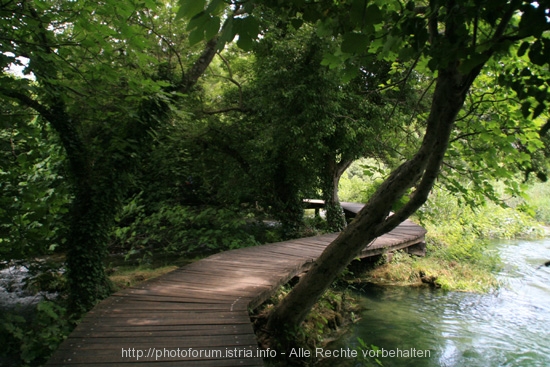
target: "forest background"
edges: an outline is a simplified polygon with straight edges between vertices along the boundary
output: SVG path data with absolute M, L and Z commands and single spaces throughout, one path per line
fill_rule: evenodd
M 407 3 L 373 1 L 299 2 L 279 5 L 266 1 L 106 1 L 100 6 L 93 2 L 27 1 L 1 1 L 0 6 L 0 94 L 2 117 L 0 124 L 0 259 L 6 267 L 22 264 L 30 269 L 29 288 L 59 292 L 57 300 L 39 303 L 32 322 L 19 316 L 5 316 L 2 335 L 24 363 L 40 363 L 59 343 L 78 317 L 114 290 L 108 274 L 117 256 L 145 267 L 176 257 L 188 260 L 225 250 L 346 228 L 339 200 L 367 202 L 384 182 L 423 147 L 438 82 L 452 63 L 443 56 L 450 35 L 458 45 L 473 41 L 473 52 L 456 52 L 457 72 L 467 75 L 475 72 L 453 125 L 429 202 L 416 213 L 417 219 L 430 230 L 430 246 L 440 270 L 457 261 L 489 271 L 499 264 L 479 238 L 538 235 L 533 220 L 549 223 L 548 187 L 536 181 L 546 181 L 548 166 L 548 65 L 550 45 L 547 4 L 513 1 L 495 5 L 485 1 Z M 418 178 L 391 203 L 395 212 L 416 204 L 416 193 L 425 189 Z M 304 198 L 323 198 L 327 203 L 325 220 L 304 216 Z M 456 270 L 441 277 L 443 285 L 453 290 L 468 287 L 455 281 L 464 275 Z M 451 35 L 452 16 L 459 14 L 464 26 Z M 411 265 L 405 274 L 416 273 L 419 265 L 437 271 L 433 264 Z M 440 32 L 429 27 L 440 21 Z

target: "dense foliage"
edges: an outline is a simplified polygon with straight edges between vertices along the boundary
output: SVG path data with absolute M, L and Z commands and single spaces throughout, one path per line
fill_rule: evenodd
M 312 270 L 275 312 L 282 325 L 300 323 L 310 307 L 365 242 L 389 230 L 422 206 L 435 184 L 443 186 L 461 202 L 480 205 L 488 198 L 500 202 L 499 184 L 505 187 L 504 196 L 519 197 L 535 176 L 545 181 L 548 167 L 548 115 L 549 5 L 547 1 L 347 1 L 265 1 L 179 0 L 114 1 L 0 0 L 0 236 L 0 261 L 6 264 L 56 254 L 64 258 L 62 271 L 67 281 L 62 297 L 64 306 L 41 305 L 36 317 L 68 320 L 88 310 L 113 290 L 104 267 L 108 253 L 144 258 L 160 253 L 191 256 L 299 236 L 308 228 L 303 218 L 303 198 L 325 198 L 326 216 L 330 231 L 345 228 L 338 193 L 339 179 L 354 160 L 368 157 L 366 171 L 372 184 L 358 200 L 368 202 L 367 208 L 318 263 L 321 275 Z M 25 349 L 21 320 L 12 320 L 10 331 Z M 548 217 L 544 210 L 537 210 L 539 217 Z M 361 185 L 351 177 L 346 183 Z M 530 213 L 528 201 L 522 209 Z

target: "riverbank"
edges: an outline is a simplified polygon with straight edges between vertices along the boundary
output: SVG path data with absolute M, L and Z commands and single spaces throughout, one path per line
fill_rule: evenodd
M 364 349 L 373 345 L 385 350 L 430 350 L 430 356 L 419 358 L 391 357 L 379 358 L 384 367 L 437 367 L 484 366 L 539 367 L 550 365 L 550 337 L 546 328 L 550 323 L 550 268 L 539 266 L 549 259 L 550 239 L 536 240 L 504 240 L 493 243 L 495 250 L 501 254 L 502 268 L 495 276 L 502 286 L 497 290 L 486 293 L 454 292 L 431 288 L 368 285 L 361 289 L 359 303 L 363 310 L 360 320 L 352 326 L 351 331 L 338 341 L 327 347 L 331 349 L 349 348 L 354 349 Z M 357 361 L 338 358 L 321 363 L 319 367 L 356 367 L 362 365 Z
M 369 267 L 358 273 L 355 282 L 359 284 L 366 283 L 372 283 L 380 285 L 422 287 L 440 288 L 444 290 L 483 293 L 499 287 L 495 274 L 501 265 L 497 254 L 487 253 L 483 264 L 446 259 L 440 255 L 436 249 L 434 254 L 429 248 L 425 258 L 417 258 L 401 252 L 393 254 L 391 261 L 382 263 Z
M 297 279 L 278 289 L 275 295 L 259 307 L 251 312 L 251 318 L 258 341 L 259 346 L 264 349 L 274 349 L 287 352 L 284 356 L 279 353 L 277 358 L 264 359 L 267 366 L 274 367 L 299 366 L 315 366 L 323 357 L 314 351 L 325 348 L 330 344 L 340 339 L 349 332 L 351 328 L 359 319 L 358 315 L 363 311 L 358 302 L 360 298 L 349 287 L 347 282 L 342 279 L 337 280 L 331 288 L 327 290 L 322 297 L 313 308 L 301 327 L 293 334 L 292 341 L 287 345 L 276 344 L 264 328 L 270 311 L 289 293 Z M 295 353 L 291 351 L 300 351 Z
M 490 204 L 475 210 L 467 207 L 459 208 L 456 202 L 442 204 L 440 199 L 440 212 L 425 207 L 414 219 L 427 230 L 426 239 L 427 252 L 425 257 L 418 257 L 399 252 L 389 257 L 383 257 L 377 265 L 366 269 L 358 275 L 358 282 L 369 282 L 384 285 L 427 286 L 452 291 L 483 293 L 496 289 L 500 286 L 497 276 L 503 265 L 499 252 L 495 248 L 494 244 L 497 239 L 539 239 L 550 235 L 550 228 L 542 224 L 529 215 L 516 209 L 502 207 Z

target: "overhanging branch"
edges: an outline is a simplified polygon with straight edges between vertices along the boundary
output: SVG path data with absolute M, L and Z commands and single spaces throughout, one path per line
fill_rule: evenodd
M 45 107 L 40 103 L 29 96 L 23 93 L 8 89 L 0 88 L 0 94 L 1 94 L 11 99 L 13 99 L 26 106 L 33 109 L 49 121 L 53 114 L 47 107 Z

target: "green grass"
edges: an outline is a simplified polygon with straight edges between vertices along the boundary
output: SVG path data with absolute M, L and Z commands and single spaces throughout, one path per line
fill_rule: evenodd
M 499 286 L 495 275 L 501 264 L 498 254 L 491 249 L 491 239 L 532 238 L 542 237 L 545 233 L 539 222 L 550 223 L 550 183 L 532 185 L 528 192 L 530 198 L 525 202 L 515 199 L 515 207 L 502 207 L 492 203 L 473 209 L 461 203 L 452 195 L 440 189 L 434 189 L 429 200 L 412 219 L 427 229 L 426 239 L 428 250 L 427 256 L 423 258 L 414 258 L 407 255 L 398 253 L 391 262 L 372 269 L 364 275 L 368 281 L 397 284 L 421 284 L 421 273 L 435 280 L 435 284 L 443 289 L 459 291 L 484 292 Z M 344 175 L 340 188 L 341 201 L 366 201 L 369 195 L 377 185 L 377 181 L 356 172 L 351 175 Z
M 500 258 L 497 252 L 492 250 L 491 240 L 496 239 L 525 238 L 540 238 L 544 232 L 536 220 L 524 212 L 511 208 L 505 208 L 489 203 L 480 208 L 474 209 L 462 205 L 449 194 L 437 191 L 430 201 L 418 214 L 416 220 L 421 219 L 421 223 L 427 230 L 426 240 L 428 249 L 427 256 L 423 258 L 412 258 L 406 255 L 394 256 L 392 262 L 372 271 L 370 275 L 373 279 L 382 279 L 405 283 L 417 284 L 421 282 L 420 277 L 421 272 L 435 280 L 436 285 L 447 290 L 477 292 L 485 292 L 499 286 L 495 275 L 501 264 Z
M 167 265 L 165 266 L 156 267 L 144 266 L 124 266 L 116 268 L 112 274 L 109 277 L 115 287 L 116 290 L 120 290 L 150 279 L 163 275 L 178 268 L 176 265 Z
M 534 213 L 534 217 L 539 221 L 548 225 L 550 224 L 550 181 L 545 183 L 537 183 L 532 186 L 527 192 L 529 198 L 526 201 L 527 205 L 532 209 Z
M 363 279 L 369 281 L 382 284 L 427 286 L 421 280 L 421 274 L 428 278 L 433 279 L 436 286 L 445 290 L 475 292 L 482 293 L 498 287 L 498 283 L 492 272 L 486 267 L 476 264 L 454 261 L 450 261 L 432 252 L 428 256 L 421 258 L 414 258 L 402 253 L 395 254 L 391 262 L 376 267 L 365 274 Z

